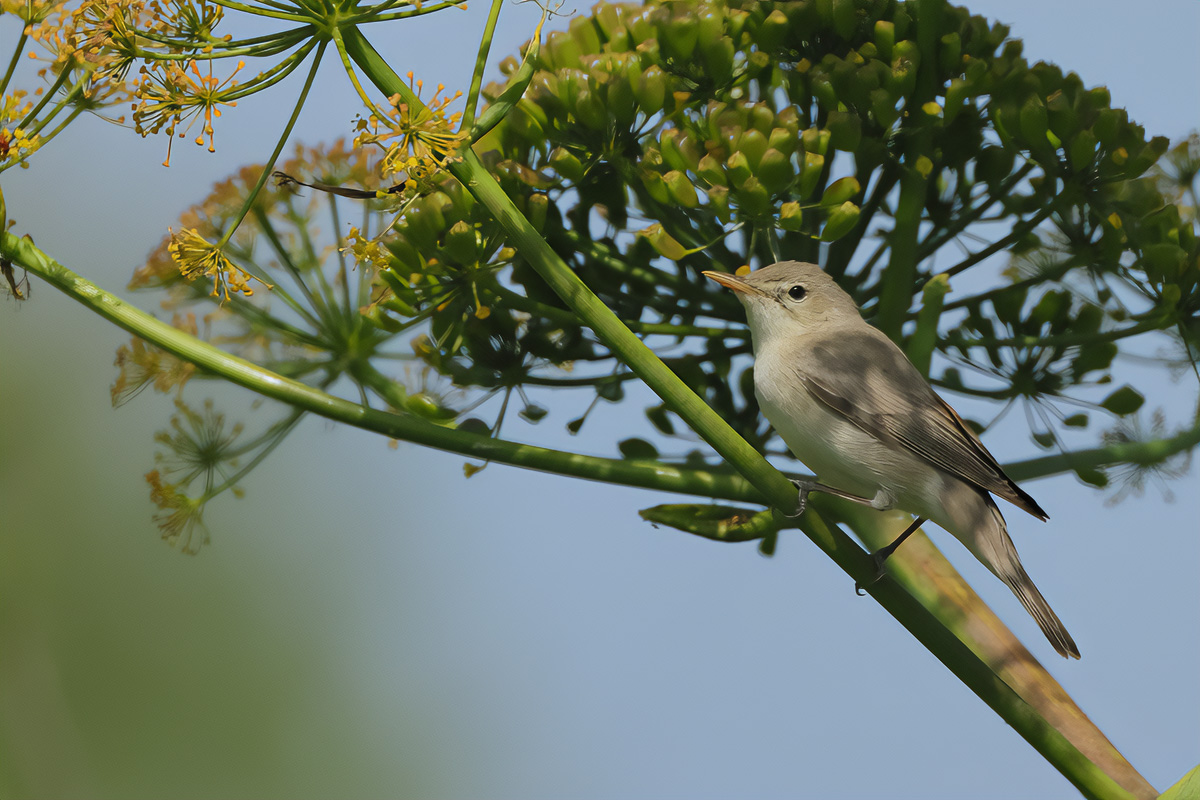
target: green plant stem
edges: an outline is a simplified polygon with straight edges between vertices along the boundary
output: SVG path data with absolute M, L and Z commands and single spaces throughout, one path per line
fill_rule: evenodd
M 1093 468 L 1125 463 L 1140 465 L 1151 465 L 1160 463 L 1166 459 L 1200 445 L 1200 416 L 1191 427 L 1182 430 L 1170 437 L 1142 442 L 1115 443 L 1100 447 L 1076 451 L 1071 451 L 1029 459 L 1005 465 L 1004 470 L 1013 480 L 1024 481 L 1073 471 L 1080 468 Z
M 677 414 L 777 508 L 790 508 L 795 502 L 795 488 L 676 376 L 569 269 L 517 209 L 472 150 L 466 149 L 447 168 L 496 219 L 509 235 L 509 241 L 574 312 Z M 1088 759 L 993 672 L 981 659 L 896 583 L 885 580 L 871 585 L 867 591 L 956 675 L 1089 798 L 1126 798 L 1132 796 Z M 809 512 L 803 520 L 805 533 L 850 576 L 865 585 L 873 575 L 873 565 L 868 555 L 841 530 Z M 346 52 L 386 97 L 398 93 L 413 107 L 422 108 L 419 99 L 355 28 L 341 31 Z M 899 308 L 900 323 L 908 307 Z
M 332 396 L 319 389 L 282 376 L 230 354 L 184 332 L 101 289 L 45 255 L 29 241 L 4 232 L 0 247 L 3 256 L 38 276 L 93 311 L 131 333 L 215 375 L 268 397 L 326 418 L 410 442 L 468 456 L 561 475 L 661 491 L 749 502 L 764 502 L 760 493 L 737 475 L 640 461 L 601 458 L 506 441 L 438 425 L 415 416 L 376 410 Z M 379 375 L 380 386 L 396 385 Z
M 493 0 L 481 39 L 471 83 L 467 95 L 467 102 L 461 119 L 460 130 L 470 131 L 474 122 L 479 99 L 483 76 L 499 15 L 503 4 L 503 0 Z
M 230 239 L 257 200 L 258 194 L 273 171 L 275 163 L 283 149 L 300 114 L 319 68 L 327 43 L 323 40 L 318 46 L 313 63 L 294 109 L 279 138 L 272 154 L 263 168 L 254 186 L 248 194 L 245 203 L 216 246 L 223 247 Z

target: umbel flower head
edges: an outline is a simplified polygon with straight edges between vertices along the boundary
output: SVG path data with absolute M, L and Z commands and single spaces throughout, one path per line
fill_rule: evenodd
M 451 97 L 441 96 L 446 87 L 439 83 L 434 95 L 423 109 L 415 110 L 397 94 L 389 98 L 391 107 L 383 116 L 373 115 L 367 120 L 360 119 L 355 125 L 359 133 L 354 142 L 355 148 L 368 144 L 377 144 L 385 150 L 382 166 L 383 175 L 405 172 L 410 179 L 417 181 L 427 178 L 437 172 L 466 139 L 467 133 L 456 130 L 461 118 L 461 112 L 447 115 L 446 107 L 463 94 L 460 90 Z M 419 97 L 424 82 L 418 80 L 414 84 Z M 408 72 L 409 82 L 413 85 L 413 72 Z
M 160 530 L 164 541 L 190 555 L 196 554 L 210 539 L 203 522 L 204 498 L 191 498 L 179 491 L 177 486 L 163 481 L 161 473 L 156 469 L 144 475 L 151 488 L 151 499 L 161 511 L 153 517 Z
M 212 61 L 208 60 L 208 74 L 204 76 L 194 59 L 183 65 L 176 61 L 157 61 L 142 67 L 135 95 L 140 101 L 134 106 L 133 117 L 136 131 L 143 136 L 162 131 L 169 137 L 168 154 L 163 166 L 169 166 L 172 141 L 177 132 L 180 138 L 185 138 L 196 120 L 204 117 L 202 133 L 194 140 L 198 146 L 208 143 L 208 151 L 215 152 L 213 119 L 222 116 L 220 106 L 237 106 L 233 94 L 237 87 L 234 77 L 246 64 L 240 60 L 234 70 L 223 82 L 212 75 Z M 178 130 L 182 123 L 185 129 Z
M 223 299 L 228 300 L 231 292 L 240 292 L 248 296 L 254 295 L 249 281 L 256 280 L 271 289 L 269 284 L 236 266 L 223 254 L 221 246 L 210 243 L 194 229 L 183 229 L 177 234 L 172 231 L 168 251 L 184 277 L 189 280 L 194 280 L 202 275 L 213 278 L 212 296 L 219 296 L 223 291 Z

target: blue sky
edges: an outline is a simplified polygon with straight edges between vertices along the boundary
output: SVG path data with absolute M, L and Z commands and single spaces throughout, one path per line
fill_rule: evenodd
M 404 445 L 394 452 L 378 437 L 311 419 L 247 482 L 247 498 L 217 502 L 207 514 L 214 543 L 195 559 L 183 557 L 158 542 L 141 474 L 151 467 L 152 433 L 165 426 L 170 404 L 146 394 L 118 411 L 107 406 L 111 359 L 125 335 L 44 286 L 35 286 L 33 303 L 0 303 L 0 505 L 7 523 L 0 539 L 0 637 L 13 644 L 0 664 L 0 744 L 19 755 L 45 735 L 24 784 L 104 796 L 302 795 L 470 797 L 953 797 L 1072 796 L 1071 786 L 797 533 L 784 539 L 774 559 L 645 525 L 636 510 L 675 498 L 494 466 L 466 481 L 461 458 Z M 1082 662 L 1060 662 L 1011 595 L 946 535 L 935 541 L 1138 769 L 1162 791 L 1200 761 L 1200 639 L 1197 632 L 1200 497 L 1194 472 L 1173 485 L 1173 504 L 1155 490 L 1114 507 L 1067 476 L 1026 486 L 1052 516 L 1048 524 L 1008 514 L 1026 565 L 1082 647 Z M 85 119 L 28 171 L 4 176 L 9 212 L 47 253 L 122 295 L 130 273 L 186 206 L 204 197 L 213 181 L 267 154 L 296 89 L 294 81 L 225 115 L 216 153 L 180 146 L 170 170 L 160 168 L 163 142 Z M 1010 23 L 1031 57 L 1052 60 L 1110 91 L 1149 132 L 1177 138 L 1200 125 L 1200 3 L 1000 2 L 968 6 Z M 431 82 L 465 87 L 474 48 L 459 38 L 482 23 L 483 4 L 463 14 L 439 14 L 411 38 L 380 39 L 382 51 Z M 357 109 L 341 72 L 325 68 L 297 130 L 306 144 L 344 136 Z M 602 407 L 571 447 L 610 452 L 603 421 L 651 403 L 635 390 L 625 409 Z M 494 53 L 511 53 L 537 22 L 532 4 L 506 8 Z M 1140 386 L 1151 404 L 1180 409 L 1195 401 L 1195 386 L 1158 380 Z M 250 730 L 237 752 L 198 730 Z M 1003 460 L 1029 454 L 1025 443 L 988 442 Z M 221 391 L 232 416 L 250 403 L 241 391 Z

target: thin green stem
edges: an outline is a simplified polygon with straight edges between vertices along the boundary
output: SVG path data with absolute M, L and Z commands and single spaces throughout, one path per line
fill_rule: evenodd
M 358 21 L 363 23 L 389 21 L 425 15 L 439 11 L 449 7 L 463 7 L 463 0 L 443 0 L 443 2 L 430 5 L 426 5 L 406 11 L 383 14 L 374 14 Z
M 259 6 L 252 6 L 230 0 L 213 0 L 214 4 L 227 9 L 239 11 L 256 16 L 266 17 L 304 23 L 311 23 L 314 19 L 310 16 L 287 11 L 273 10 Z
M 328 42 L 322 41 L 318 46 L 314 61 L 293 111 L 272 153 L 247 197 L 239 213 L 216 246 L 220 248 L 227 243 L 257 200 L 258 194 L 273 171 L 275 163 L 287 141 L 305 103 L 308 94 L 312 86 Z
M 474 123 L 476 109 L 478 104 L 483 77 L 498 18 L 503 4 L 503 0 L 493 0 L 481 39 L 471 83 L 467 95 L 467 102 L 461 119 L 460 130 L 469 131 Z
M 1200 445 L 1200 417 L 1191 428 L 1183 429 L 1171 437 L 1142 442 L 1116 443 L 1084 450 L 1064 452 L 1025 460 L 1005 465 L 1005 472 L 1016 481 L 1031 480 L 1074 471 L 1080 468 L 1093 468 L 1124 463 L 1143 465 L 1157 464 L 1173 456 L 1190 450 Z
M 29 37 L 26 31 L 24 27 L 13 51 L 12 56 L 4 74 L 3 78 L 0 78 L 0 97 L 4 96 L 7 92 L 7 88 L 11 80 Z

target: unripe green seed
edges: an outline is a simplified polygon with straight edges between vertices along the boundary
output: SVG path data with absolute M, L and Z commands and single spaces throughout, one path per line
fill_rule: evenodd
M 752 176 L 752 170 L 746 155 L 739 151 L 735 151 L 728 159 L 726 163 L 726 173 L 732 186 L 736 188 L 741 188 L 744 183 Z
M 677 170 L 672 170 L 663 177 L 671 196 L 675 203 L 684 208 L 695 208 L 699 206 L 699 199 L 695 187 L 685 174 Z
M 581 180 L 584 174 L 583 165 L 574 154 L 562 147 L 553 149 L 549 157 L 549 163 L 560 176 L 572 182 L 577 183 Z
M 772 207 L 769 195 L 766 189 L 758 179 L 752 176 L 746 180 L 742 186 L 736 191 L 736 196 L 740 210 L 743 216 L 754 218 L 762 217 L 768 213 Z
M 670 200 L 670 191 L 661 173 L 651 170 L 645 170 L 640 173 L 642 182 L 651 198 L 656 202 L 663 205 L 669 204 Z
M 647 115 L 653 115 L 662 110 L 667 90 L 667 78 L 663 71 L 657 66 L 650 66 L 642 74 L 638 80 L 635 93 L 640 110 Z
M 789 156 L 773 148 L 769 148 L 763 155 L 755 173 L 768 193 L 776 194 L 787 188 L 795 178 L 796 172 Z
M 472 265 L 478 261 L 478 244 L 475 229 L 464 221 L 458 221 L 446 233 L 442 248 L 444 252 L 459 264 Z
M 821 197 L 820 204 L 827 209 L 839 206 L 857 195 L 861 190 L 861 186 L 856 177 L 848 176 L 835 181 L 827 186 Z
M 724 224 L 730 223 L 732 218 L 729 203 L 729 190 L 724 186 L 712 186 L 706 192 L 709 201 L 709 205 L 714 211 L 718 219 Z
M 799 232 L 803 230 L 802 219 L 802 210 L 799 203 L 795 201 L 789 201 L 781 205 L 778 221 L 778 227 L 784 230 Z
M 829 215 L 820 236 L 821 241 L 835 241 L 851 231 L 857 223 L 861 212 L 858 206 L 851 202 L 847 201 L 833 210 Z
M 726 182 L 725 172 L 719 160 L 715 158 L 710 154 L 706 154 L 700 161 L 696 171 L 698 176 L 711 185 L 718 186 L 724 186 Z
M 808 198 L 813 194 L 820 179 L 824 166 L 825 158 L 818 153 L 806 152 L 804 156 L 804 163 L 801 170 L 799 183 L 797 189 L 797 195 L 802 198 Z

